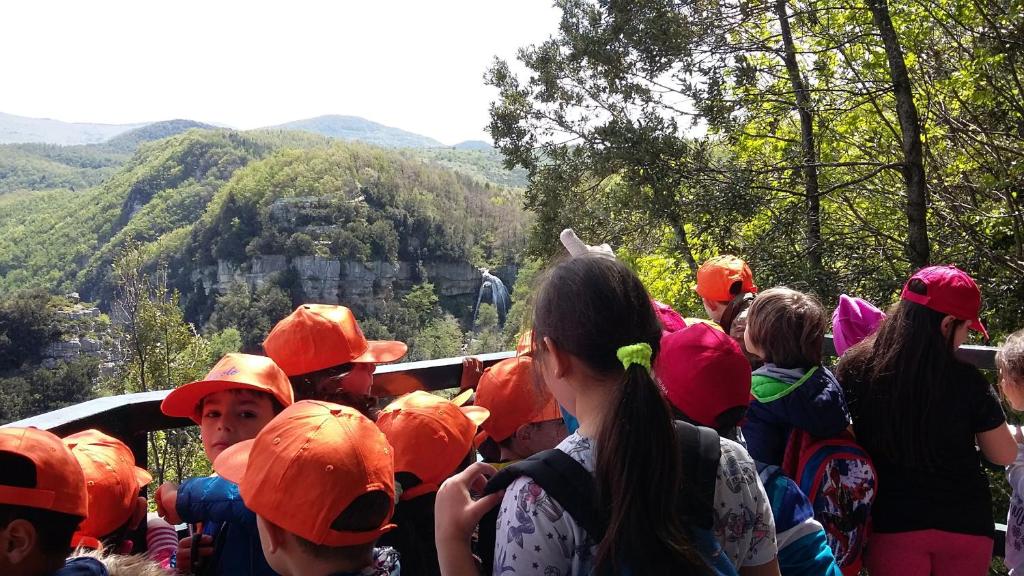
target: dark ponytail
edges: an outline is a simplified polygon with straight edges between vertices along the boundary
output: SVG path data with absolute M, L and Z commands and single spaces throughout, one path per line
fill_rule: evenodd
M 599 574 L 619 573 L 626 566 L 635 574 L 703 574 L 709 570 L 688 539 L 679 509 L 683 471 L 669 405 L 647 368 L 634 363 L 625 369 L 616 352 L 626 345 L 649 344 L 653 358 L 657 353 L 662 331 L 641 281 L 626 267 L 615 260 L 581 256 L 554 267 L 538 293 L 534 314 L 534 337 L 538 342 L 548 337 L 561 349 L 576 357 L 598 376 L 621 378 L 597 436 L 595 475 L 601 509 L 607 512 L 608 530 L 598 545 L 595 572 Z M 543 363 L 543 351 L 537 357 Z

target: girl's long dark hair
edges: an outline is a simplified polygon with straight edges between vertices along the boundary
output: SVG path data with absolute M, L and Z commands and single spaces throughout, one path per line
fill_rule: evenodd
M 946 315 L 919 304 L 902 300 L 882 324 L 878 331 L 847 351 L 837 366 L 837 376 L 847 392 L 853 414 L 869 414 L 873 425 L 863 429 L 857 428 L 858 439 L 871 449 L 878 451 L 889 459 L 909 465 L 928 466 L 936 464 L 941 457 L 926 439 L 934 431 L 942 428 L 944 412 L 935 408 L 947 404 L 957 393 L 953 367 L 960 361 L 955 358 L 954 339 L 956 331 L 966 321 L 958 320 L 951 325 L 948 336 L 942 336 L 941 324 Z M 924 295 L 928 288 L 918 280 L 911 280 L 909 290 Z
M 597 375 L 621 378 L 596 439 L 596 480 L 600 505 L 608 514 L 608 530 L 598 545 L 595 574 L 619 573 L 625 565 L 635 574 L 694 574 L 707 572 L 707 567 L 688 540 L 678 507 L 683 474 L 680 450 L 675 434 L 669 404 L 646 368 L 634 364 L 625 370 L 616 355 L 619 347 L 647 342 L 657 355 L 662 329 L 651 307 L 648 294 L 639 279 L 620 262 L 600 257 L 578 257 L 553 267 L 538 292 L 534 310 L 534 338 L 537 343 L 548 337 L 561 349 L 580 360 Z M 538 351 L 538 360 L 543 363 L 543 350 Z

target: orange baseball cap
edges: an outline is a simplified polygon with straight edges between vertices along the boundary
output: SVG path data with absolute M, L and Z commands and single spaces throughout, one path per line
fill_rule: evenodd
M 473 447 L 473 440 L 479 426 L 490 414 L 488 409 L 477 406 L 459 407 L 450 401 L 425 391 L 416 391 L 398 398 L 378 413 L 377 424 L 395 450 L 395 472 L 406 472 L 414 474 L 422 483 L 402 492 L 400 500 L 408 500 L 437 490 L 442 482 L 451 475 Z
M 133 513 L 136 499 L 142 487 L 152 482 L 152 476 L 145 470 L 135 466 L 135 458 L 128 445 L 95 429 L 91 429 L 64 437 L 63 442 L 72 452 L 82 467 L 89 496 L 89 513 L 72 538 L 71 547 L 83 546 L 99 549 L 101 545 L 100 538 L 110 534 L 125 524 Z
M 475 405 L 490 409 L 490 416 L 480 426 L 482 430 L 475 439 L 478 446 L 488 437 L 500 442 L 512 436 L 520 426 L 532 423 L 561 419 L 561 412 L 555 399 L 548 391 L 534 385 L 532 359 L 526 355 L 507 359 L 497 363 L 485 371 L 477 387 Z
M 756 293 L 758 289 L 753 280 L 753 276 L 749 267 L 743 260 L 731 255 L 722 255 L 710 259 L 701 266 L 697 273 L 696 290 L 700 296 L 710 301 L 725 302 L 732 300 L 736 295 L 731 293 L 730 289 L 737 282 L 742 282 L 742 293 Z
M 88 515 L 88 495 L 83 471 L 76 458 L 57 436 L 47 431 L 31 428 L 0 428 L 0 452 L 14 453 L 29 459 L 36 467 L 36 485 L 30 488 L 9 486 L 0 484 L 0 503 L 42 509 L 84 518 Z
M 395 361 L 407 353 L 407 345 L 397 341 L 368 341 L 363 334 L 351 310 L 343 306 L 316 304 L 306 304 L 300 306 L 291 314 L 279 322 L 271 331 L 263 343 L 264 351 L 290 376 L 305 374 L 348 363 L 383 363 Z
M 190 418 L 197 423 L 202 422 L 199 410 L 203 398 L 217 392 L 234 389 L 263 392 L 271 395 L 284 407 L 291 405 L 294 400 L 291 384 L 285 372 L 272 360 L 264 356 L 236 353 L 227 353 L 203 379 L 183 385 L 172 391 L 161 403 L 161 411 L 168 416 Z
M 253 439 L 240 442 L 226 449 L 214 462 L 215 471 L 228 480 L 238 484 L 241 496 L 247 507 L 270 522 L 315 544 L 338 547 L 370 543 L 395 526 L 389 522 L 394 510 L 394 460 L 391 447 L 382 433 L 372 422 L 353 408 L 327 402 L 304 400 L 291 405 L 279 414 Z M 372 530 L 359 532 L 333 530 L 331 525 L 359 496 L 376 491 L 383 491 L 391 499 L 391 508 L 380 526 Z

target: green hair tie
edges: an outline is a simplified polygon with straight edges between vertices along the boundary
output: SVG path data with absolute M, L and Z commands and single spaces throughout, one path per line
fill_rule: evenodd
M 636 364 L 642 366 L 649 372 L 651 368 L 652 347 L 645 342 L 621 347 L 617 351 L 617 356 L 627 371 L 630 365 Z

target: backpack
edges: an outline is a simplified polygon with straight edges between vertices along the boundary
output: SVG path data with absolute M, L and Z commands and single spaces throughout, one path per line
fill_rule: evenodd
M 717 433 L 711 429 L 675 420 L 676 435 L 682 449 L 683 469 L 690 473 L 685 475 L 681 490 L 684 495 L 680 512 L 690 533 L 691 542 L 717 576 L 737 576 L 736 571 L 714 534 L 714 497 L 720 457 L 720 441 Z M 536 454 L 527 459 L 505 467 L 490 479 L 483 493 L 488 494 L 505 489 L 520 476 L 530 477 L 569 513 L 595 542 L 599 542 L 606 532 L 607 520 L 599 510 L 594 476 L 581 464 L 561 450 L 551 449 Z M 494 533 L 498 509 L 493 509 L 480 524 L 480 534 Z M 493 567 L 493 536 L 490 537 L 491 551 L 481 550 L 485 574 Z
M 878 481 L 876 469 L 871 458 L 847 430 L 833 438 L 815 438 L 803 430 L 793 429 L 788 440 L 782 467 L 783 471 L 794 480 L 810 501 L 816 519 L 824 528 L 828 543 L 844 576 L 858 575 L 862 564 L 862 553 L 870 532 L 871 509 L 877 495 Z

